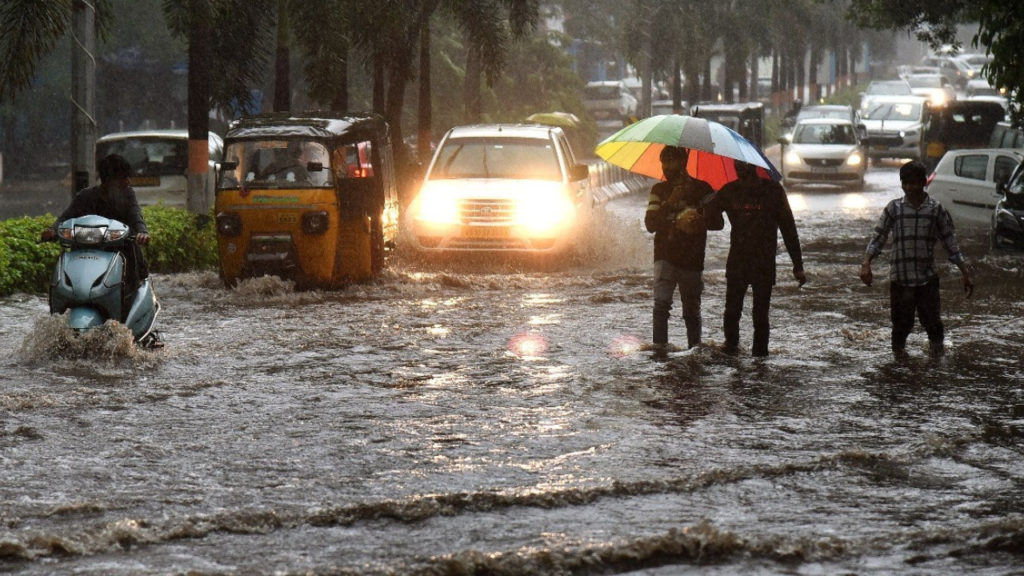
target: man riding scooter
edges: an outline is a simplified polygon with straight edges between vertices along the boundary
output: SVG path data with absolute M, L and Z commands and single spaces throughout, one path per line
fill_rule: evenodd
M 149 244 L 150 239 L 134 189 L 130 185 L 131 166 L 121 155 L 110 154 L 96 163 L 101 184 L 78 191 L 70 204 L 51 227 L 42 231 L 41 240 L 46 241 L 55 240 L 59 223 L 69 219 L 92 214 L 126 223 L 135 235 L 135 241 L 129 244 L 131 250 L 125 250 L 127 289 L 130 293 L 137 289 L 142 280 L 148 277 L 148 268 L 140 247 Z

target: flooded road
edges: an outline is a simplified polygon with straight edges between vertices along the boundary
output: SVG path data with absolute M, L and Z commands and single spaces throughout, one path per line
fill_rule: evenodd
M 159 322 L 167 347 L 138 352 L 119 331 L 66 342 L 59 319 L 48 318 L 44 297 L 21 295 L 0 300 L 0 572 L 23 575 L 274 574 L 966 574 L 1024 574 L 1024 279 L 1021 256 L 988 256 L 984 232 L 961 231 L 961 242 L 976 272 L 976 296 L 963 298 L 954 270 L 943 265 L 942 295 L 948 354 L 933 361 L 919 326 L 908 341 L 909 359 L 895 362 L 890 352 L 887 283 L 864 287 L 856 277 L 869 232 L 886 201 L 899 195 L 895 166 L 870 172 L 865 193 L 819 190 L 792 192 L 809 283 L 797 289 L 783 249 L 772 307 L 770 358 L 751 358 L 748 295 L 738 357 L 719 354 L 728 232 L 710 233 L 704 304 L 704 346 L 655 359 L 650 351 L 652 240 L 642 227 L 646 194 L 614 200 L 587 255 L 557 270 L 538 270 L 515 263 L 427 262 L 399 256 L 382 280 L 342 291 L 297 293 L 280 281 L 263 278 L 226 291 L 213 273 L 156 276 L 163 309 Z M 686 341 L 677 303 L 670 325 L 670 342 Z

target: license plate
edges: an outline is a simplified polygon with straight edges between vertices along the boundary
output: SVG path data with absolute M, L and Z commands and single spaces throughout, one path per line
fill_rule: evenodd
M 837 172 L 837 168 L 833 167 L 811 167 L 811 172 L 819 174 L 832 174 Z
M 132 176 L 130 180 L 133 187 L 143 187 L 160 186 L 160 180 L 159 176 Z
M 509 228 L 498 226 L 465 226 L 462 230 L 463 237 L 478 238 L 504 238 L 508 237 L 510 233 Z
M 298 223 L 299 219 L 297 214 L 284 213 L 278 215 L 278 224 L 294 224 Z

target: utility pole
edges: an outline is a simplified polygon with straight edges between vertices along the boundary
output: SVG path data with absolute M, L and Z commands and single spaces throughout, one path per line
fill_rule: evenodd
M 70 192 L 72 196 L 79 190 L 88 186 L 94 181 L 95 169 L 95 146 L 97 127 L 95 116 L 95 72 L 96 68 L 95 55 L 95 6 L 91 0 L 73 0 L 72 74 L 72 94 L 71 98 L 73 110 L 72 129 L 72 188 Z

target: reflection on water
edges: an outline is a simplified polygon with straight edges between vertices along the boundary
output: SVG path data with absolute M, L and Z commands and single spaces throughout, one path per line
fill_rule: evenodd
M 267 277 L 224 290 L 212 273 L 157 277 L 165 349 L 138 352 L 115 333 L 93 340 L 65 338 L 60 318 L 48 318 L 44 298 L 21 296 L 0 301 L 0 348 L 4 374 L 0 395 L 0 571 L 21 574 L 313 573 L 318 574 L 606 574 L 1018 574 L 1024 533 L 1024 432 L 1024 289 L 1019 258 L 986 255 L 984 238 L 962 238 L 977 273 L 977 296 L 965 300 L 950 274 L 941 280 L 949 349 L 944 359 L 929 358 L 920 329 L 911 336 L 909 359 L 896 361 L 888 350 L 887 289 L 860 285 L 856 267 L 877 213 L 893 190 L 855 194 L 807 192 L 798 218 L 810 282 L 801 289 L 781 273 L 773 298 L 770 358 L 718 353 L 728 232 L 713 233 L 709 241 L 702 347 L 650 350 L 651 240 L 640 221 L 646 197 L 622 199 L 588 253 L 553 271 L 520 262 L 427 262 L 400 257 L 378 281 L 335 292 L 295 292 L 291 284 Z M 684 324 L 676 314 L 670 321 L 670 341 L 685 342 Z M 744 321 L 740 341 L 749 347 L 749 321 Z

